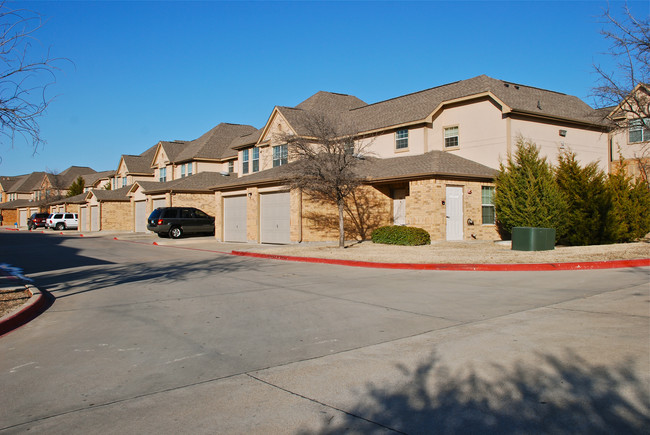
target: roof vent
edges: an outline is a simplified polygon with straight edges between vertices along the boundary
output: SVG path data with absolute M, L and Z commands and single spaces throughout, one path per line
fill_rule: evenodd
M 537 108 L 540 110 L 542 110 L 541 103 L 539 99 L 537 103 Z
M 504 83 L 504 85 L 507 89 L 510 85 L 508 83 Z
M 228 176 L 231 174 L 227 171 L 220 171 L 220 175 L 224 176 Z

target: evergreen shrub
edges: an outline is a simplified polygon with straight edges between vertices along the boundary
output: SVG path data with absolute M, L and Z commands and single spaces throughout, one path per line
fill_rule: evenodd
M 423 229 L 414 227 L 398 226 L 386 226 L 375 229 L 371 236 L 373 243 L 414 246 L 430 244 L 431 240 L 429 233 Z

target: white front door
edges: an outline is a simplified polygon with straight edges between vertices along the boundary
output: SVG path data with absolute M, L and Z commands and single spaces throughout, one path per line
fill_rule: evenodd
M 445 202 L 446 206 L 446 240 L 450 241 L 459 240 L 463 240 L 463 188 L 460 186 L 446 186 L 446 198 Z
M 393 225 L 406 225 L 406 215 L 405 202 L 406 190 L 402 189 L 393 191 Z

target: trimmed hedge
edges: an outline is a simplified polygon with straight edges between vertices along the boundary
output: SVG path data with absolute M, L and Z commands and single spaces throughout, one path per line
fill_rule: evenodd
M 423 229 L 419 228 L 402 226 L 386 226 L 375 229 L 371 236 L 373 243 L 413 246 L 430 244 L 431 240 L 429 233 Z

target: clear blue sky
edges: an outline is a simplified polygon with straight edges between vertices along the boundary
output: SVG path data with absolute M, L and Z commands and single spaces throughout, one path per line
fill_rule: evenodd
M 12 147 L 5 141 L 0 144 L 0 175 L 14 175 L 46 170 L 61 171 L 72 165 L 89 166 L 97 170 L 116 170 L 121 154 L 138 154 L 162 140 L 195 139 L 220 122 L 240 123 L 262 128 L 275 105 L 294 106 L 320 90 L 351 94 L 371 103 L 481 74 L 578 96 L 593 107 L 590 91 L 596 82 L 592 64 L 611 64 L 605 53 L 609 47 L 599 33 L 603 25 L 600 17 L 608 2 L 599 1 L 571 1 L 291 2 L 79 2 L 22 2 L 18 5 L 36 10 L 48 21 L 35 37 L 56 56 L 69 58 L 75 65 L 64 64 L 48 94 L 57 97 L 39 123 L 46 143 L 33 157 L 31 146 L 19 141 Z M 636 16 L 650 15 L 650 1 L 628 3 Z M 618 15 L 624 3 L 610 0 L 610 8 Z

